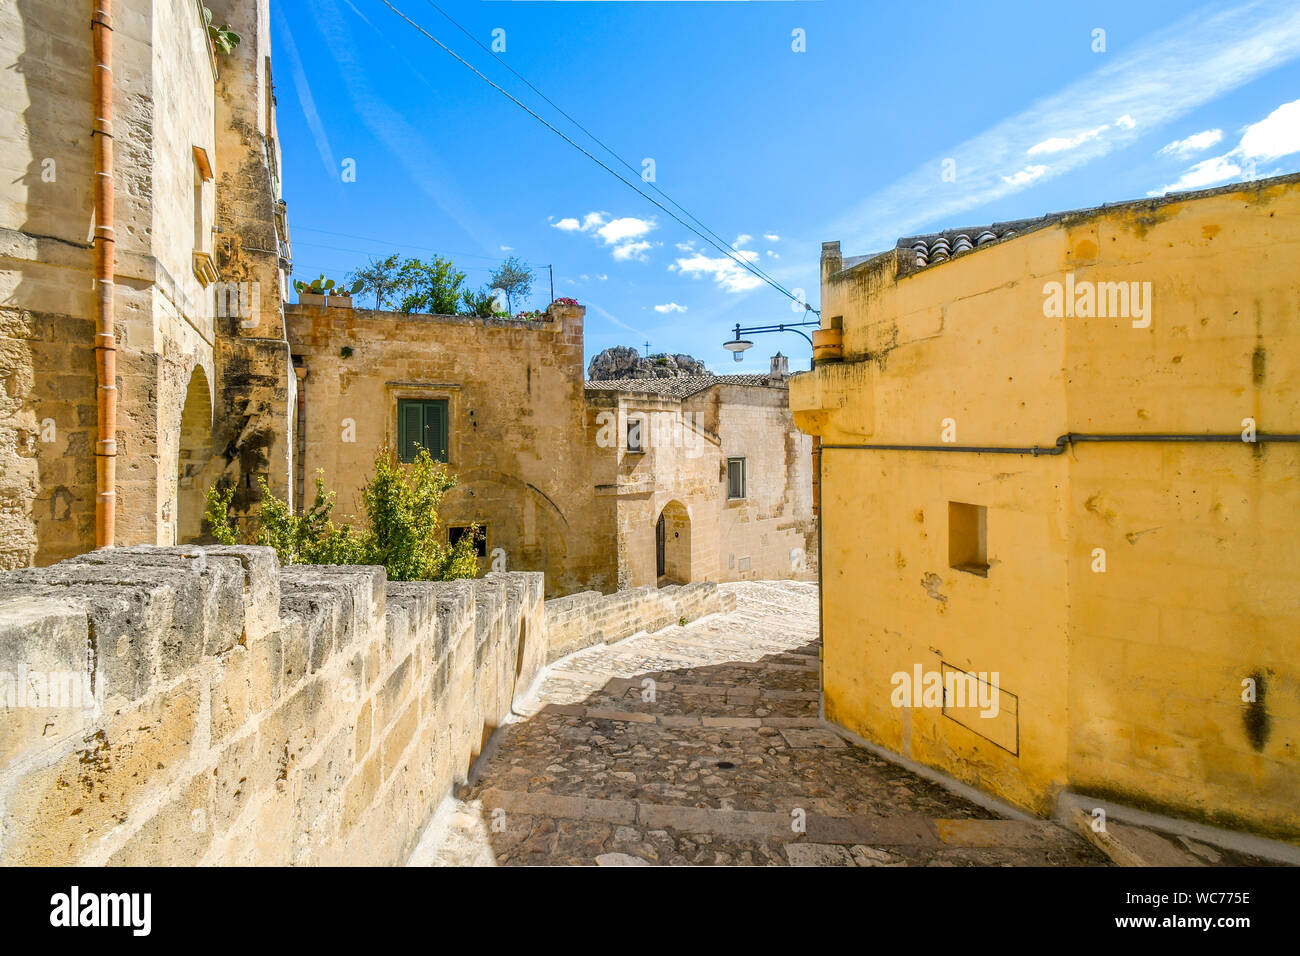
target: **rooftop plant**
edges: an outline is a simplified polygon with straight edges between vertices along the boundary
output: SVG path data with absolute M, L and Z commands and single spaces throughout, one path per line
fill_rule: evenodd
M 205 5 L 202 9 L 209 37 L 215 52 L 223 54 L 230 54 L 241 41 L 241 37 L 229 28 L 229 24 L 224 24 L 219 28 L 212 24 L 212 11 Z
M 334 279 L 327 279 L 323 274 L 309 283 L 299 280 L 295 280 L 294 285 L 295 290 L 301 294 L 334 295 L 352 295 L 360 291 L 364 284 L 361 279 L 357 279 L 348 287 L 336 287 Z

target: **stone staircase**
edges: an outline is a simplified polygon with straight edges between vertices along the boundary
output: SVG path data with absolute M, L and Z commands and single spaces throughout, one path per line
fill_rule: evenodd
M 571 655 L 548 669 L 486 751 L 468 785 L 438 811 L 409 861 L 414 865 L 513 865 L 544 864 L 869 865 L 1105 864 L 1105 858 L 1077 835 L 1051 821 L 1006 820 L 849 742 L 818 719 L 818 660 L 816 586 L 798 582 L 746 582 L 720 586 L 737 598 L 737 610 Z

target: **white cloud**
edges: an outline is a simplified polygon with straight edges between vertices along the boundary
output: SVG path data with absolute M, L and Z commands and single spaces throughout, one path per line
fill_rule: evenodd
M 468 200 L 471 193 L 458 184 L 458 175 L 441 160 L 439 152 L 428 138 L 428 128 L 417 125 L 393 106 L 386 92 L 371 85 L 371 74 L 360 51 L 370 48 L 355 35 L 350 20 L 335 3 L 325 2 L 313 5 L 313 15 L 344 85 L 353 113 L 371 142 L 383 146 L 401 167 L 386 167 L 393 176 L 401 172 L 464 233 L 481 241 L 500 232 L 485 221 L 480 208 Z M 386 63 L 393 68 L 403 63 L 412 76 L 433 92 L 437 91 L 406 56 L 348 0 L 343 0 L 345 6 L 384 42 L 392 55 Z M 338 182 L 338 168 L 334 166 L 334 180 Z M 281 35 L 291 36 L 287 27 Z
M 820 236 L 841 238 L 845 247 L 867 250 L 891 247 L 899 236 L 1004 198 L 1020 190 L 1084 166 L 1137 139 L 1139 131 L 1164 125 L 1300 56 L 1300 6 L 1292 0 L 1256 0 L 1219 11 L 1191 13 L 1125 53 L 1108 54 L 1095 70 L 963 143 L 947 147 L 902 178 L 877 190 L 819 230 Z M 1060 135 L 1060 129 L 1093 129 L 1109 123 L 1111 131 L 1052 157 L 1051 167 L 1039 176 L 1024 175 L 1024 158 L 1029 147 Z M 944 158 L 953 158 L 957 181 L 945 182 L 940 175 Z
M 660 313 L 687 312 L 687 307 L 678 304 L 673 301 L 668 303 L 654 306 L 655 311 Z
M 1172 155 L 1183 159 L 1194 153 L 1201 152 L 1219 143 L 1223 137 L 1223 130 L 1215 128 L 1196 133 L 1183 139 L 1173 141 L 1159 150 L 1160 155 Z
M 732 244 L 733 249 L 738 249 L 745 245 L 753 239 L 751 235 L 741 233 Z
M 770 257 L 775 258 L 780 258 L 779 254 L 771 250 L 767 250 L 766 254 Z
M 609 278 L 607 274 L 600 274 L 595 277 L 600 281 L 605 281 Z
M 339 167 L 335 162 L 325 129 L 315 105 L 311 90 L 300 60 L 292 34 L 281 10 L 278 6 L 271 11 L 285 43 L 285 60 L 298 97 L 303 116 L 309 128 L 321 159 L 330 178 L 337 181 Z
M 1047 171 L 1048 167 L 1043 165 L 1031 165 L 1020 170 L 1010 176 L 1002 176 L 1003 182 L 1016 187 L 1021 187 L 1042 177 Z
M 716 284 L 726 292 L 737 293 L 752 289 L 762 284 L 763 280 L 746 269 L 741 264 L 729 257 L 712 258 L 696 252 L 689 257 L 677 259 L 671 270 L 679 270 L 683 275 L 702 276 L 712 276 Z M 753 261 L 757 257 L 757 253 L 749 250 L 740 250 L 735 253 L 737 258 L 747 261 Z
M 1165 193 L 1198 189 L 1229 181 L 1242 174 L 1242 168 L 1226 155 L 1205 160 L 1194 165 L 1177 181 L 1150 192 L 1154 197 Z
M 613 245 L 645 235 L 656 227 L 653 220 L 643 220 L 633 217 L 624 217 L 607 222 L 595 231 L 608 244 Z
M 1204 160 L 1187 169 L 1177 181 L 1149 192 L 1153 196 L 1173 192 L 1203 188 L 1239 179 L 1252 179 L 1256 177 L 1256 160 L 1273 160 L 1300 151 L 1300 99 L 1280 105 L 1263 119 L 1246 127 L 1237 146 L 1223 155 Z M 1160 151 L 1164 152 L 1184 141 L 1178 141 Z M 1220 131 L 1215 130 L 1196 135 L 1201 136 Z
M 1039 155 L 1045 153 L 1055 153 L 1071 150 L 1091 140 L 1097 139 L 1102 133 L 1109 129 L 1109 125 L 1103 125 L 1092 129 L 1084 131 L 1071 137 L 1052 137 L 1039 142 L 1029 147 L 1026 151 L 1028 155 Z
M 503 252 L 508 252 L 513 251 L 513 247 L 506 245 L 502 245 L 498 248 Z
M 628 242 L 616 246 L 611 254 L 616 261 L 626 261 L 632 259 L 645 261 L 645 251 L 651 248 L 651 243 L 644 241 Z
M 651 243 L 640 238 L 657 228 L 655 219 L 642 219 L 634 217 L 623 217 L 611 220 L 607 218 L 608 214 L 600 211 L 593 211 L 586 214 L 580 223 L 576 218 L 567 217 L 553 223 L 554 227 L 567 232 L 582 232 L 596 236 L 607 246 L 612 246 L 612 256 L 616 261 L 645 260 L 645 252 L 653 247 Z
M 1238 148 L 1246 158 L 1269 160 L 1300 151 L 1300 99 L 1280 106 L 1261 121 L 1250 126 L 1243 132 Z
M 776 234 L 772 233 L 764 234 L 764 238 L 771 242 L 776 242 L 780 240 L 780 236 Z

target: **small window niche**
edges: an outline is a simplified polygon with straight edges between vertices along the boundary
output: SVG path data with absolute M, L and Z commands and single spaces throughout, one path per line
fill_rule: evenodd
M 628 418 L 626 423 L 627 433 L 627 449 L 628 453 L 644 453 L 643 434 L 643 419 L 639 418 Z
M 479 525 L 474 536 L 474 552 L 478 558 L 487 558 L 487 526 Z M 455 547 L 461 539 L 470 533 L 470 526 L 449 526 L 448 531 L 448 543 L 451 547 Z
M 397 399 L 397 413 L 398 457 L 402 463 L 412 463 L 417 460 L 421 448 L 427 449 L 434 461 L 445 463 L 449 462 L 448 451 L 448 400 Z
M 729 458 L 727 462 L 727 472 L 728 500 L 738 500 L 746 498 L 746 458 Z
M 949 562 L 951 568 L 987 578 L 989 568 L 987 557 L 987 507 L 958 502 L 948 502 Z

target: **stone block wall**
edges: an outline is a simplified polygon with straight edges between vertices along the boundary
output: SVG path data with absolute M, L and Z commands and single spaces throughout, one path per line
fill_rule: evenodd
M 659 588 L 645 587 L 622 590 L 610 595 L 589 591 L 545 601 L 547 629 L 547 663 L 586 647 L 621 640 L 641 631 L 651 632 L 713 613 L 725 613 L 736 608 L 735 594 L 721 592 L 713 581 Z
M 546 659 L 542 574 L 494 573 L 481 580 L 440 583 L 388 583 L 381 567 L 279 567 L 270 549 L 250 547 L 140 547 L 87 554 L 51 567 L 0 574 L 0 864 L 396 864 L 405 860 L 435 805 L 466 773 L 475 754 Z
M 180 429 L 182 410 L 208 418 L 203 433 L 218 432 L 223 470 L 242 490 L 234 509 L 246 511 L 253 476 L 265 473 L 277 495 L 289 492 L 293 387 L 280 307 L 276 214 L 285 217 L 261 125 L 273 126 L 269 98 L 269 10 L 266 0 L 206 0 L 217 22 L 231 22 L 243 38 L 235 54 L 214 59 L 201 5 L 193 0 L 116 0 L 113 6 L 114 326 L 117 344 L 116 542 L 168 544 L 198 534 L 203 490 L 222 473 L 210 474 L 211 446 L 185 446 Z M 0 114 L 13 135 L 0 142 L 0 164 L 10 185 L 0 204 L 0 568 L 53 564 L 94 546 L 97 404 L 94 350 L 93 186 L 91 5 L 22 0 L 0 7 Z M 250 329 L 215 307 L 214 287 L 199 263 L 220 251 L 223 285 L 259 281 L 262 314 Z M 273 336 L 282 357 L 260 339 L 247 346 L 226 344 L 232 336 Z M 271 263 L 257 273 L 245 265 L 255 248 Z M 221 225 L 222 249 L 215 246 L 214 225 Z M 221 400 L 213 422 L 213 396 Z
M 446 465 L 458 482 L 438 508 L 440 524 L 448 528 L 478 523 L 485 535 L 484 566 L 545 572 L 549 597 L 589 588 L 611 590 L 616 586 L 608 546 L 613 535 L 612 509 L 593 507 L 590 459 L 597 432 L 587 430 L 583 394 L 582 307 L 554 305 L 544 318 L 532 321 L 384 312 L 332 305 L 294 304 L 284 312 L 295 368 L 301 377 L 303 449 L 295 463 L 304 494 L 311 497 L 316 470 L 324 470 L 326 485 L 337 493 L 337 516 L 343 520 L 362 511 L 362 488 L 381 446 L 396 451 L 399 436 L 398 407 L 402 400 L 443 401 L 447 408 Z

